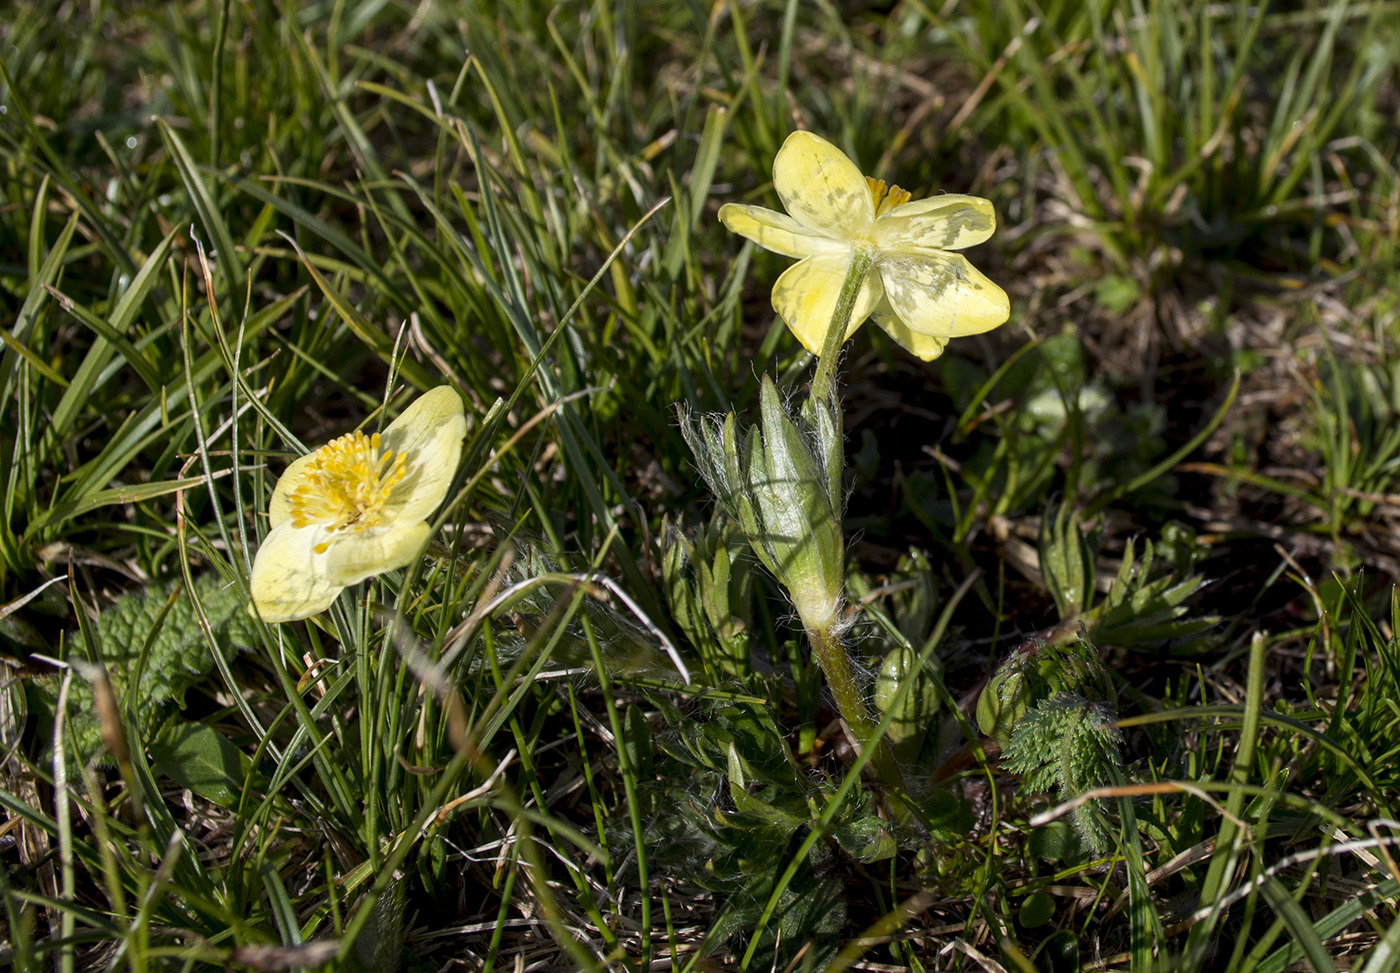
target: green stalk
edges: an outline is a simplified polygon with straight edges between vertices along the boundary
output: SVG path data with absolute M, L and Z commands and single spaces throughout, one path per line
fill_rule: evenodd
M 882 784 L 889 788 L 902 788 L 902 781 L 891 750 L 876 734 L 878 726 L 865 702 L 838 633 L 838 618 L 833 605 L 824 605 L 817 609 L 804 611 L 801 598 L 797 598 L 799 613 L 814 656 L 833 695 L 838 711 L 862 747 L 876 747 L 870 759 Z M 857 244 L 826 333 L 811 389 L 812 398 L 823 405 L 834 395 L 836 367 L 842 343 L 849 327 L 858 295 L 873 265 L 875 250 L 868 244 Z M 828 463 L 844 464 L 843 450 L 835 449 L 828 454 Z M 826 471 L 836 482 L 840 482 L 842 470 Z
M 840 349 L 850 322 L 858 294 L 873 263 L 875 251 L 870 244 L 855 244 L 851 262 L 826 334 L 811 388 L 812 396 L 819 401 L 824 401 L 833 391 L 835 371 Z
M 849 658 L 836 631 L 836 619 L 833 614 L 824 620 L 802 620 L 813 653 L 821 669 L 841 715 L 862 747 L 876 747 L 871 760 L 881 784 L 888 789 L 902 789 L 902 779 L 891 750 L 884 740 L 875 736 L 878 726 L 867 707 L 851 668 Z

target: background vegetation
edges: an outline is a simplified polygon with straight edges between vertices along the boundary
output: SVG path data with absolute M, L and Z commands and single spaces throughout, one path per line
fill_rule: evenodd
M 682 968 L 1392 970 L 1400 945 L 1396 863 L 1400 409 L 1397 284 L 1400 19 L 1393 3 L 674 3 L 137 2 L 14 0 L 0 25 L 0 714 L 2 955 L 17 969 L 417 969 Z M 901 738 L 918 815 L 901 823 L 849 771 L 853 759 L 772 582 L 717 520 L 681 436 L 675 408 L 755 415 L 761 373 L 798 383 L 809 360 L 767 306 L 782 260 L 726 235 L 713 216 L 722 201 L 772 202 L 770 164 L 786 133 L 821 132 L 870 172 L 916 192 L 975 192 L 997 205 L 1000 232 L 971 257 L 1012 295 L 1012 322 L 923 365 L 866 327 L 844 359 L 854 653 L 873 676 L 895 652 L 927 710 Z M 444 381 L 462 392 L 471 418 L 465 459 L 428 558 L 306 624 L 265 627 L 245 617 L 247 575 L 275 478 L 289 459 Z M 1085 804 L 1072 767 L 997 758 L 1018 713 L 1049 755 L 1073 755 L 1080 720 L 1044 705 L 1069 688 L 1119 741 L 1116 788 Z M 989 678 L 1008 706 L 979 729 L 974 708 Z M 675 644 L 695 678 L 682 686 L 663 645 Z

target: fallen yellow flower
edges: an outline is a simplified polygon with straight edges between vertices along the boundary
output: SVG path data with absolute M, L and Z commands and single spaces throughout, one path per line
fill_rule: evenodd
M 983 333 L 1007 321 L 1010 306 L 1005 292 L 955 251 L 986 241 L 995 230 L 995 214 L 989 200 L 966 195 L 943 195 L 911 202 L 907 192 L 864 177 L 851 160 L 829 142 L 811 133 L 799 131 L 787 137 L 772 167 L 775 188 L 788 215 L 753 205 L 725 204 L 718 214 L 725 227 L 773 251 L 801 259 L 780 276 L 771 294 L 774 309 L 808 350 L 818 355 L 857 248 L 872 256 L 873 268 L 864 278 L 844 340 L 870 316 L 902 346 L 926 361 L 941 355 L 949 338 Z
M 270 529 L 255 557 L 249 586 L 257 615 L 267 622 L 295 621 L 326 609 L 344 588 L 373 575 L 408 565 L 421 551 L 430 533 L 426 520 L 441 503 L 459 462 L 466 426 L 462 401 L 456 390 L 443 385 L 421 396 L 379 434 L 349 433 L 292 462 L 275 485 L 269 508 Z

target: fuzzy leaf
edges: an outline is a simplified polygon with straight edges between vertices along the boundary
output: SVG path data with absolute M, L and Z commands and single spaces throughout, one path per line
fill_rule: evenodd
M 808 603 L 828 604 L 840 597 L 844 572 L 844 549 L 840 524 L 828 497 L 825 475 L 781 403 L 774 383 L 765 375 L 761 395 L 763 453 L 755 453 L 748 472 L 762 520 L 762 539 L 779 567 L 774 572 L 791 593 L 800 610 Z
M 800 417 L 801 429 L 805 437 L 815 445 L 814 451 L 822 466 L 825 477 L 829 501 L 834 512 L 843 510 L 845 497 L 841 480 L 844 467 L 844 441 L 842 431 L 842 415 L 838 402 L 833 398 L 825 402 L 819 402 L 813 397 L 809 397 L 802 405 Z
M 1042 701 L 1017 722 L 1002 756 L 1002 766 L 1008 771 L 1025 777 L 1029 791 L 1056 791 L 1059 801 L 1067 801 L 1088 790 L 1108 784 L 1122 775 L 1122 733 L 1115 724 L 1115 715 L 1106 704 L 1092 702 L 1076 692 L 1066 691 Z M 1075 808 L 1075 819 L 1085 837 L 1098 852 L 1104 853 L 1109 846 L 1109 832 L 1103 812 L 1091 803 Z
M 92 660 L 104 666 L 120 705 L 134 716 L 134 729 L 144 737 L 151 732 L 160 716 L 170 707 L 183 705 L 185 693 L 205 678 L 214 667 L 191 594 L 175 581 L 167 581 L 119 598 L 115 604 L 100 613 L 94 627 L 99 658 Z M 196 593 L 216 640 L 227 646 L 252 646 L 257 638 L 254 622 L 242 611 L 244 598 L 237 588 L 225 585 L 215 575 L 207 574 L 196 580 Z M 67 725 L 73 743 L 67 752 L 74 769 L 103 746 L 90 687 L 85 681 L 75 680 L 70 690 Z M 60 677 L 53 675 L 32 681 L 36 708 L 47 714 L 51 725 Z

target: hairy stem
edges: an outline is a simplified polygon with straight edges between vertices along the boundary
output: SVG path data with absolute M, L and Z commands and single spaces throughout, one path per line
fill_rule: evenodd
M 849 658 L 836 630 L 836 619 L 833 614 L 823 619 L 802 619 L 811 648 L 834 698 L 838 711 L 862 747 L 878 747 L 870 760 L 880 782 L 888 788 L 902 789 L 902 780 L 891 750 L 883 739 L 876 739 L 877 724 L 866 704 L 851 668 Z
M 857 244 L 831 320 L 826 333 L 817 368 L 812 382 L 811 393 L 816 400 L 823 401 L 832 393 L 839 351 L 850 324 L 853 311 L 862 286 L 872 267 L 875 250 L 869 245 Z
M 877 723 L 866 704 L 852 670 L 849 658 L 839 636 L 836 611 L 839 601 L 838 590 L 835 603 L 823 606 L 821 610 L 803 611 L 800 602 L 798 608 L 809 643 L 842 717 L 862 747 L 877 747 L 870 760 L 881 783 L 891 789 L 902 789 L 902 782 L 892 751 L 885 741 L 876 738 Z M 835 395 L 835 374 L 841 346 L 848 330 L 859 293 L 872 268 L 875 250 L 869 244 L 857 244 L 824 338 L 822 349 L 811 387 L 811 398 L 825 406 Z M 829 460 L 844 465 L 843 450 L 835 449 Z M 841 469 L 826 472 L 839 484 Z

